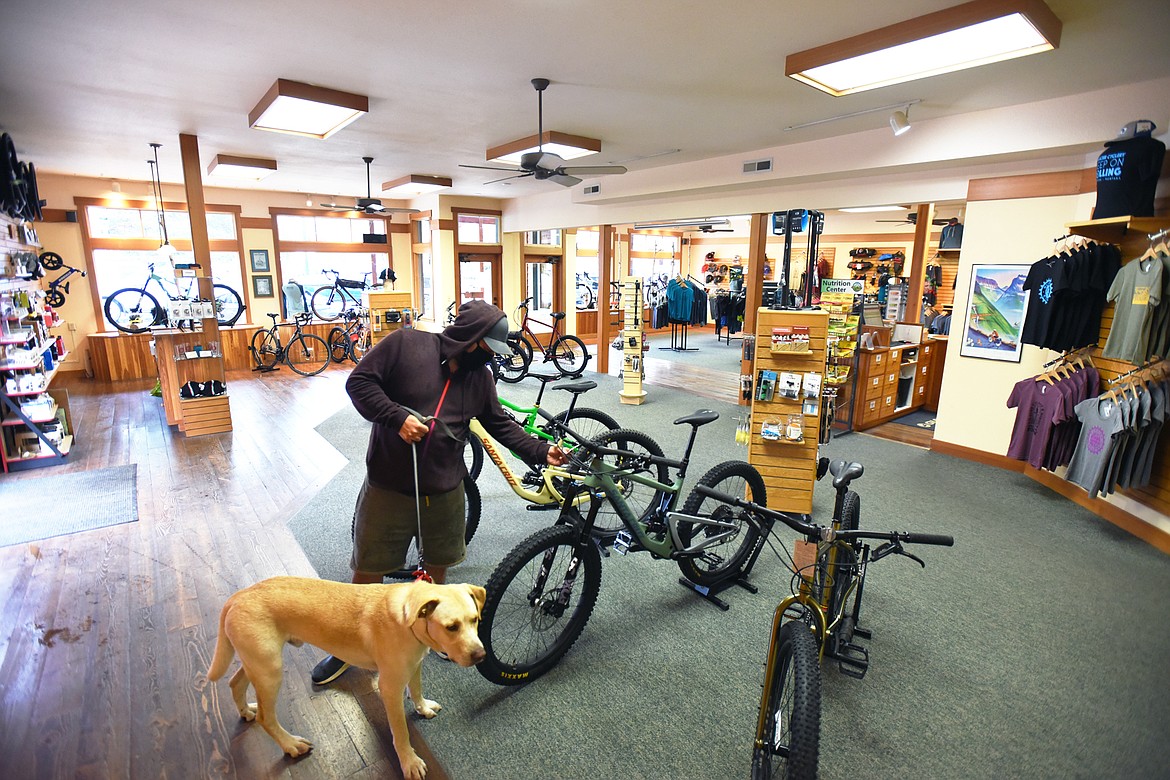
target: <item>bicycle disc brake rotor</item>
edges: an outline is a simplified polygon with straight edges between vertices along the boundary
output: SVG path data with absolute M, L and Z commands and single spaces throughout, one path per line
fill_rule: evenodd
M 554 590 L 538 597 L 532 608 L 530 622 L 533 630 L 540 632 L 548 631 L 556 625 L 563 616 L 566 606 L 558 603 L 559 591 Z

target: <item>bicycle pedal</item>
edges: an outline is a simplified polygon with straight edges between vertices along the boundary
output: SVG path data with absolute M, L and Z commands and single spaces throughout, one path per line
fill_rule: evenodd
M 839 669 L 841 673 L 856 679 L 862 679 L 865 675 L 869 665 L 869 659 L 868 650 L 857 645 L 847 644 L 839 647 L 835 657 L 839 663 Z
M 618 532 L 613 541 L 612 546 L 613 551 L 623 556 L 629 553 L 634 544 L 634 540 L 628 532 L 623 530 Z

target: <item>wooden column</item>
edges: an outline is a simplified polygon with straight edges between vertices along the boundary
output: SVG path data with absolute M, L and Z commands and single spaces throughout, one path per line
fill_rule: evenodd
M 744 281 L 746 294 L 744 330 L 743 334 L 754 334 L 758 309 L 762 304 L 763 267 L 765 259 L 770 214 L 751 214 L 749 238 L 748 268 Z M 752 362 L 741 358 L 741 374 L 753 374 Z M 750 405 L 751 399 L 744 399 L 741 392 L 738 402 L 741 405 Z
M 914 242 L 907 272 L 909 280 L 904 322 L 918 323 L 921 317 L 922 299 L 926 261 L 929 248 L 934 212 L 934 207 L 932 203 L 918 205 Z
M 609 345 L 615 335 L 610 319 L 612 315 L 609 304 L 610 294 L 610 284 L 613 279 L 612 269 L 614 253 L 615 228 L 611 225 L 600 225 L 598 252 L 599 278 L 597 300 L 598 329 L 597 372 L 604 374 L 608 374 Z

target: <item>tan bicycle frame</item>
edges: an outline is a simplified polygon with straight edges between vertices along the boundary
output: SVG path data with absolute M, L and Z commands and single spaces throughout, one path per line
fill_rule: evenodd
M 494 440 L 478 420 L 473 418 L 470 423 L 469 428 L 472 435 L 479 440 L 487 456 L 498 469 L 514 493 L 529 502 L 542 505 L 559 504 L 563 503 L 564 497 L 554 485 L 553 480 L 560 478 L 574 479 L 574 475 L 562 468 L 554 466 L 546 466 L 542 472 L 543 483 L 540 489 L 535 491 L 525 486 L 505 460 L 505 448 Z M 576 506 L 590 499 L 588 492 L 582 492 L 575 501 Z

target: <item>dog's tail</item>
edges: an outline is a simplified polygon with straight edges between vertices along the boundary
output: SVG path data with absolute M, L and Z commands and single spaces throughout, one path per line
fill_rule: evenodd
M 225 630 L 225 624 L 228 607 L 226 603 L 219 618 L 219 629 L 214 656 L 207 673 L 207 680 L 216 681 L 225 674 L 235 655 L 235 650 Z

